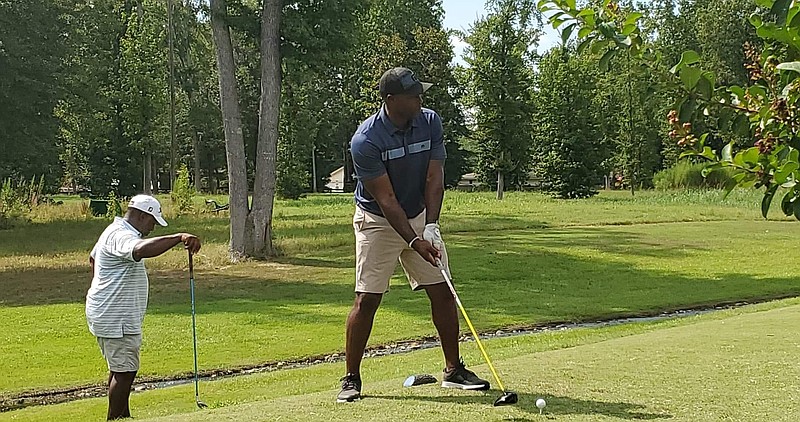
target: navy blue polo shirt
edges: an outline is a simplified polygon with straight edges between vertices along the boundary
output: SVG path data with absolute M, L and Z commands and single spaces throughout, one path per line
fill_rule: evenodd
M 385 107 L 381 107 L 380 111 L 366 119 L 355 132 L 351 142 L 351 150 L 357 181 L 355 192 L 355 198 L 357 205 L 367 212 L 383 216 L 381 208 L 362 183 L 388 173 L 396 197 L 408 218 L 413 218 L 425 209 L 424 197 L 429 160 L 445 160 L 446 153 L 443 141 L 443 129 L 441 120 L 437 113 L 430 109 L 422 108 L 420 113 L 405 131 L 399 130 L 390 120 L 385 111 Z

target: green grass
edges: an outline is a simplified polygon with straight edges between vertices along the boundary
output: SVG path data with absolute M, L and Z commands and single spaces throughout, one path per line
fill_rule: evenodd
M 719 192 L 699 191 L 675 193 L 638 192 L 635 198 L 624 192 L 609 192 L 585 201 L 557 200 L 533 193 L 510 193 L 500 205 L 490 194 L 447 193 L 442 224 L 459 293 L 479 329 L 637 314 L 696 305 L 792 295 L 800 293 L 800 263 L 790 254 L 774 253 L 795 248 L 800 226 L 782 217 L 761 221 L 756 192 L 736 192 L 724 201 Z M 228 230 L 226 214 L 200 213 L 175 218 L 164 198 L 170 227 L 161 232 L 190 231 L 199 234 L 206 243 L 196 263 L 200 364 L 202 369 L 224 368 L 300 358 L 343 350 L 343 323 L 351 304 L 353 279 L 352 200 L 349 195 L 315 196 L 298 201 L 277 201 L 275 215 L 276 242 L 284 255 L 270 262 L 253 261 L 231 267 L 226 261 Z M 0 374 L 0 395 L 35 389 L 102 383 L 106 371 L 95 342 L 86 329 L 83 302 L 89 284 L 88 251 L 108 221 L 81 215 L 81 201 L 71 200 L 61 206 L 38 209 L 32 223 L 0 233 Z M 150 305 L 145 325 L 141 375 L 148 377 L 186 374 L 192 367 L 188 285 L 185 254 L 177 249 L 147 263 L 151 276 Z M 434 335 L 425 295 L 411 292 L 399 270 L 377 317 L 370 344 Z
M 800 300 L 794 299 L 663 322 L 554 332 L 486 341 L 487 346 L 506 386 L 519 393 L 520 403 L 514 407 L 495 408 L 490 405 L 500 392 L 481 393 L 445 390 L 433 385 L 404 389 L 400 384 L 407 374 L 427 372 L 437 374 L 440 369 L 440 351 L 433 349 L 408 354 L 365 360 L 365 400 L 350 404 L 335 404 L 336 379 L 342 373 L 342 363 L 336 363 L 201 383 L 201 398 L 213 408 L 205 411 L 196 411 L 192 384 L 132 395 L 132 411 L 138 420 L 169 421 L 362 421 L 366 420 L 411 421 L 479 420 L 484 421 L 622 421 L 627 420 L 712 421 L 795 421 L 800 413 L 800 370 L 796 364 L 797 348 L 800 343 Z M 102 420 L 105 410 L 105 398 L 97 398 L 0 414 L 0 421 Z M 487 366 L 481 362 L 474 343 L 464 345 L 466 358 L 482 376 L 490 376 Z M 537 397 L 544 397 L 549 404 L 541 418 L 534 404 Z

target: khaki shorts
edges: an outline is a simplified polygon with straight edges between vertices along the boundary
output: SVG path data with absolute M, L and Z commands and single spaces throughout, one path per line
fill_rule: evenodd
M 121 338 L 112 338 L 96 337 L 103 356 L 106 360 L 110 372 L 138 372 L 140 363 L 139 354 L 142 341 L 142 334 L 135 334 L 133 335 L 125 335 Z
M 424 259 L 404 241 L 402 237 L 395 231 L 386 218 L 370 213 L 357 207 L 353 219 L 356 242 L 356 292 L 383 294 L 389 290 L 389 281 L 396 268 L 398 260 L 402 266 L 413 290 L 417 290 L 423 286 L 442 283 L 445 281 L 438 267 L 432 265 Z M 425 211 L 408 221 L 417 234 L 421 237 L 425 224 Z M 443 247 L 441 260 L 449 275 L 447 254 Z

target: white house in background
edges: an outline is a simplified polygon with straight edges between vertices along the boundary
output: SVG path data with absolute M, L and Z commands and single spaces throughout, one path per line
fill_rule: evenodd
M 485 187 L 478 177 L 477 173 L 469 173 L 462 175 L 457 185 L 457 189 L 461 190 L 470 191 L 480 189 Z M 528 173 L 528 178 L 522 189 L 537 189 L 541 187 L 541 181 L 539 177 L 537 177 L 533 171 Z
M 344 188 L 345 174 L 344 167 L 340 167 L 330 173 L 329 182 L 324 186 L 332 192 L 336 192 L 339 193 L 344 192 Z
M 469 191 L 475 189 L 482 184 L 477 180 L 477 173 L 467 173 L 462 176 L 457 185 L 458 190 L 467 190 Z

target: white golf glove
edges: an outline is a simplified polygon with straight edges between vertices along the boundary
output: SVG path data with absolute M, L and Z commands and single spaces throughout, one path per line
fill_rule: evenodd
M 423 239 L 431 243 L 437 250 L 442 251 L 444 248 L 444 243 L 441 236 L 438 223 L 430 223 L 425 226 L 423 233 Z

